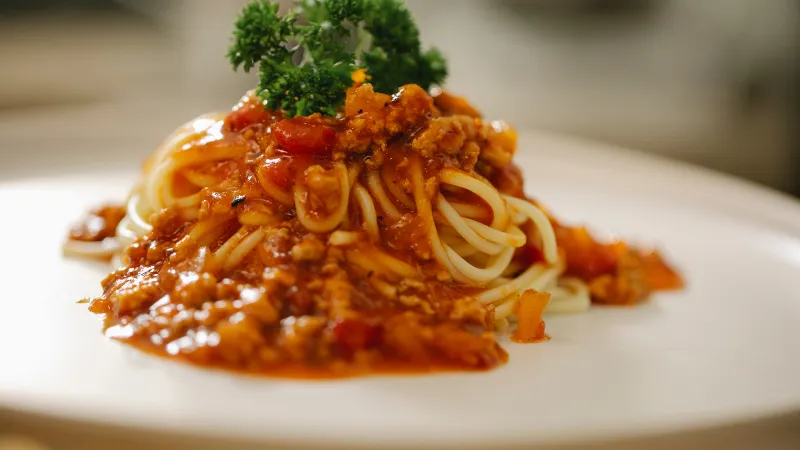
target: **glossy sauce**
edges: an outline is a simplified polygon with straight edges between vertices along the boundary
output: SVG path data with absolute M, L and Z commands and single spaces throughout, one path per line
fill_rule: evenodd
M 493 312 L 473 300 L 483 289 L 454 283 L 445 269 L 432 259 L 424 222 L 406 203 L 411 196 L 409 155 L 420 155 L 427 189 L 438 190 L 437 172 L 446 167 L 487 178 L 507 195 L 524 196 L 520 171 L 509 162 L 517 144 L 514 131 L 497 124 L 485 125 L 462 99 L 450 97 L 437 102 L 416 86 L 406 86 L 395 96 L 380 95 L 364 84 L 349 91 L 343 117 L 284 118 L 266 111 L 253 96 L 245 97 L 218 127 L 172 156 L 190 161 L 197 155 L 223 150 L 240 156 L 216 162 L 194 164 L 178 171 L 170 182 L 176 196 L 200 195 L 199 211 L 164 210 L 150 219 L 155 229 L 127 249 L 128 266 L 109 275 L 103 283 L 104 294 L 91 303 L 90 310 L 106 316 L 107 335 L 153 353 L 205 366 L 288 377 L 325 378 L 388 372 L 403 373 L 449 370 L 486 370 L 505 363 L 508 354 L 495 341 Z M 638 301 L 650 290 L 667 286 L 674 272 L 656 256 L 646 258 L 616 244 L 600 245 L 579 230 L 561 226 L 554 222 L 570 273 L 587 281 L 600 301 L 617 304 Z M 401 215 L 396 220 L 376 205 L 380 240 L 366 235 L 360 209 L 350 201 L 348 216 L 339 228 L 359 235 L 358 242 L 343 249 L 329 245 L 330 233 L 312 234 L 300 224 L 294 206 L 293 187 L 303 186 L 310 217 L 325 217 L 338 207 L 339 191 L 332 170 L 340 162 L 359 170 L 357 180 L 366 187 L 366 172 L 377 171 L 399 197 L 392 202 Z M 254 230 L 265 233 L 261 242 L 233 268 L 223 268 L 210 256 L 237 233 L 247 236 Z M 546 339 L 541 313 L 546 303 L 540 293 L 529 293 L 518 306 L 519 319 L 531 322 L 533 332 L 513 337 L 521 343 Z M 513 262 L 520 272 L 543 258 L 536 243 L 518 249 Z M 447 187 L 453 200 L 482 208 L 480 221 L 491 222 L 491 210 L 473 195 Z M 381 260 L 389 257 L 412 268 L 414 277 L 399 277 L 381 270 Z M 215 224 L 211 231 L 187 242 L 187 233 L 199 222 Z M 96 233 L 76 232 L 76 239 L 109 235 L 105 226 Z M 93 214 L 112 225 L 118 214 L 100 212 Z

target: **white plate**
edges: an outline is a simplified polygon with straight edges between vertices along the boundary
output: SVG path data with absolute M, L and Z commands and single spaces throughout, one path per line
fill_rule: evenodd
M 0 202 L 5 213 L 0 226 L 4 256 L 0 261 L 3 285 L 0 320 L 0 406 L 90 422 L 205 436 L 234 437 L 260 442 L 331 445 L 484 446 L 580 442 L 717 425 L 800 409 L 800 204 L 778 194 L 696 168 L 590 144 L 539 135 L 523 135 L 517 160 L 525 169 L 529 191 L 566 220 L 590 223 L 595 230 L 617 233 L 640 243 L 659 245 L 687 277 L 687 291 L 660 296 L 637 308 L 595 308 L 589 314 L 549 318 L 546 323 L 553 340 L 539 345 L 508 345 L 510 362 L 494 372 L 367 378 L 320 382 L 273 380 L 200 369 L 148 356 L 102 337 L 100 321 L 74 300 L 96 294 L 106 269 L 100 265 L 62 259 L 59 247 L 67 225 L 91 204 L 124 196 L 143 152 L 91 153 L 87 147 L 65 143 L 37 149 L 15 149 L 29 155 L 6 164 L 0 182 Z M 86 169 L 112 161 L 131 163 L 129 171 L 115 164 L 102 170 Z

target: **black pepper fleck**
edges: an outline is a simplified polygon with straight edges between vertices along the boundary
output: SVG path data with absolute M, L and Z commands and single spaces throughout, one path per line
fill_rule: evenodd
M 236 207 L 242 203 L 246 200 L 246 196 L 245 195 L 241 195 L 236 197 L 232 200 L 231 205 L 232 207 Z

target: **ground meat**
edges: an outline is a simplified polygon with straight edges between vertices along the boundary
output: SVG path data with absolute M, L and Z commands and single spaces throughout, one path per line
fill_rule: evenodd
M 327 247 L 325 243 L 317 237 L 313 235 L 308 235 L 300 242 L 292 247 L 291 252 L 292 259 L 297 262 L 306 261 L 314 261 L 321 260 L 325 255 Z
M 424 326 L 420 316 L 412 312 L 407 312 L 391 318 L 383 325 L 383 342 L 385 346 L 400 357 L 406 359 L 420 361 L 430 361 L 430 356 L 428 349 L 435 336 L 433 331 L 430 327 Z
M 319 165 L 315 165 L 308 168 L 305 173 L 305 178 L 308 190 L 307 206 L 312 213 L 327 215 L 339 206 L 339 198 L 341 194 L 341 190 L 338 177 L 333 169 L 326 169 Z
M 199 306 L 212 298 L 212 294 L 216 289 L 217 279 L 213 274 L 206 272 L 196 272 L 190 271 L 179 274 L 179 281 L 173 290 L 173 297 L 175 301 L 186 305 L 194 305 Z
M 411 142 L 411 148 L 425 158 L 430 158 L 434 155 L 440 153 L 448 155 L 455 155 L 464 148 L 467 142 L 471 142 L 478 138 L 482 125 L 480 119 L 462 115 L 435 118 L 429 121 L 426 126 L 421 132 L 417 133 Z
M 380 150 L 385 149 L 387 141 L 393 137 L 409 129 L 417 126 L 434 113 L 433 103 L 431 97 L 417 85 L 409 85 L 401 87 L 393 97 L 382 93 L 375 93 L 370 84 L 364 84 L 348 91 L 345 104 L 345 115 L 348 119 L 345 130 L 337 135 L 336 147 L 342 151 L 362 153 L 373 146 Z
M 474 141 L 468 141 L 460 150 L 458 157 L 459 167 L 463 170 L 473 170 L 478 162 L 481 148 L 478 142 Z
M 427 315 L 433 315 L 434 311 L 429 301 L 425 300 L 417 295 L 399 295 L 396 299 L 405 306 L 422 312 Z
M 481 117 L 480 112 L 475 108 L 463 97 L 456 96 L 446 92 L 442 92 L 434 97 L 434 105 L 440 110 L 443 115 L 464 115 L 477 118 Z
M 327 323 L 327 319 L 323 317 L 305 316 L 301 316 L 296 318 L 292 317 L 283 321 L 278 342 L 281 348 L 287 355 L 290 360 L 301 362 L 307 361 L 309 356 L 309 351 L 313 345 L 312 341 L 323 329 Z
M 336 319 L 346 318 L 351 315 L 351 295 L 353 287 L 347 277 L 346 273 L 340 269 L 335 271 L 332 275 L 323 282 L 323 296 L 325 299 L 325 304 L 320 306 L 326 306 L 329 316 Z
M 258 253 L 263 263 L 268 267 L 273 267 L 286 262 L 289 258 L 291 248 L 293 244 L 291 238 L 289 229 L 281 227 L 282 228 L 271 228 L 266 231 L 267 235 L 262 243 L 258 248 Z
M 634 304 L 646 298 L 653 290 L 664 289 L 674 289 L 682 286 L 682 281 L 679 275 L 665 265 L 658 254 L 643 254 L 621 242 L 605 244 L 596 241 L 585 228 L 570 228 L 555 224 L 555 229 L 558 242 L 567 262 L 566 273 L 584 280 L 588 284 L 593 302 L 608 304 Z
M 420 86 L 411 84 L 403 86 L 398 89 L 397 93 L 393 95 L 388 110 L 386 121 L 386 128 L 389 135 L 393 136 L 405 132 L 418 126 L 426 119 L 432 115 L 434 110 L 432 98 Z
M 103 283 L 103 295 L 91 303 L 91 311 L 107 315 L 107 324 L 119 339 L 201 364 L 241 370 L 293 375 L 298 368 L 317 375 L 334 376 L 396 370 L 444 368 L 485 369 L 499 365 L 507 358 L 492 336 L 494 314 L 475 299 L 484 288 L 462 284 L 434 259 L 426 216 L 417 212 L 410 172 L 417 160 L 422 161 L 423 195 L 433 202 L 442 191 L 464 204 L 478 199 L 460 189 L 441 190 L 439 170 L 452 167 L 493 183 L 502 193 L 524 197 L 521 172 L 510 162 L 516 146 L 516 132 L 502 122 L 484 123 L 477 111 L 463 99 L 442 93 L 434 98 L 417 85 L 403 86 L 394 96 L 375 92 L 369 83 L 348 90 L 343 112 L 335 117 L 313 116 L 288 120 L 279 113 L 264 113 L 261 102 L 248 95 L 219 129 L 186 143 L 176 156 L 193 164 L 176 167 L 172 187 L 179 206 L 162 209 L 148 219 L 154 229 L 128 247 L 125 268 L 113 273 Z M 585 280 L 596 302 L 628 303 L 640 300 L 652 287 L 667 288 L 681 281 L 657 255 L 641 255 L 620 244 L 599 244 L 584 229 L 563 227 L 553 222 L 568 274 Z M 363 229 L 373 212 L 361 203 L 350 200 L 345 218 L 330 221 L 318 235 L 305 228 L 306 219 L 324 221 L 341 206 L 342 189 L 355 189 L 356 182 L 374 194 L 382 184 L 388 198 L 374 204 L 379 234 L 368 238 Z M 92 242 L 110 237 L 125 212 L 111 208 L 97 210 L 71 237 Z M 517 250 L 512 263 L 518 272 L 543 259 L 536 243 Z M 342 248 L 326 244 L 333 230 L 360 237 Z M 475 208 L 477 220 L 490 217 L 489 208 Z M 345 183 L 338 171 L 343 163 L 349 172 Z M 308 216 L 299 216 L 297 205 L 305 206 Z M 207 158 L 206 162 L 194 162 L 190 155 Z M 439 224 L 443 218 L 434 211 L 434 220 Z M 520 228 L 531 235 L 530 224 Z
M 432 257 L 432 252 L 429 241 L 425 238 L 427 230 L 423 219 L 415 214 L 404 214 L 398 221 L 386 228 L 384 235 L 385 242 L 388 247 L 396 250 L 406 252 L 411 251 L 417 257 L 423 260 L 430 260 Z
M 109 275 L 103 283 L 104 295 L 114 306 L 117 314 L 125 314 L 133 312 L 139 309 L 144 305 L 152 304 L 161 296 L 162 292 L 157 275 L 158 271 L 153 266 L 138 266 L 140 267 L 123 268 Z
M 432 343 L 438 351 L 445 355 L 448 360 L 456 361 L 468 367 L 493 367 L 505 360 L 505 354 L 496 342 L 494 333 L 484 333 L 478 336 L 471 332 L 456 327 L 452 322 L 434 327 L 434 337 Z
M 487 311 L 483 306 L 476 302 L 470 297 L 463 297 L 453 301 L 451 309 L 449 313 L 449 319 L 454 321 L 470 323 L 476 325 L 485 325 L 487 322 Z
M 254 317 L 241 313 L 237 313 L 226 320 L 220 322 L 215 326 L 215 331 L 219 337 L 219 342 L 217 346 L 218 351 L 222 358 L 231 363 L 241 366 L 247 366 L 248 362 L 252 361 L 259 348 L 264 344 L 265 339 L 260 330 L 261 325 Z
M 480 158 L 487 163 L 496 168 L 502 168 L 509 165 L 517 147 L 517 134 L 515 130 L 506 123 L 501 121 L 494 121 L 487 125 L 484 131 L 486 138 L 486 145 L 482 147 Z
M 115 236 L 117 226 L 125 216 L 126 212 L 124 207 L 118 206 L 105 206 L 91 211 L 75 226 L 70 230 L 69 239 L 77 241 L 92 242 L 98 242 L 111 237 Z

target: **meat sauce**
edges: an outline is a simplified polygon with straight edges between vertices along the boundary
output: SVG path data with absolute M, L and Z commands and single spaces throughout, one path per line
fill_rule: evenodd
M 91 312 L 106 314 L 107 334 L 151 352 L 209 366 L 295 377 L 336 377 L 378 372 L 423 372 L 433 370 L 483 370 L 506 362 L 506 353 L 495 341 L 490 313 L 470 298 L 480 290 L 451 282 L 445 271 L 431 260 L 423 222 L 403 204 L 395 205 L 403 214 L 397 221 L 378 216 L 383 242 L 364 240 L 348 251 L 326 245 L 330 235 L 309 233 L 298 222 L 295 210 L 266 193 L 260 179 L 265 179 L 281 194 L 297 183 L 307 185 L 311 214 L 325 215 L 339 194 L 325 177 L 336 161 L 358 162 L 365 169 L 386 170 L 387 180 L 409 196 L 407 149 L 410 137 L 435 113 L 430 97 L 413 85 L 400 95 L 391 97 L 363 90 L 350 96 L 347 108 L 354 114 L 344 127 L 341 121 L 319 117 L 284 119 L 266 112 L 249 96 L 226 118 L 221 139 L 196 142 L 180 152 L 210 151 L 221 146 L 246 146 L 250 151 L 242 159 L 191 166 L 175 174 L 172 182 L 175 195 L 191 195 L 198 184 L 222 184 L 212 189 L 202 189 L 198 221 L 216 217 L 228 227 L 206 249 L 176 250 L 195 221 L 183 219 L 179 211 L 166 210 L 151 219 L 155 229 L 127 250 L 128 265 L 103 280 L 104 295 L 91 303 Z M 261 246 L 232 271 L 208 271 L 208 252 L 218 248 L 247 221 L 248 214 L 263 214 L 275 220 Z M 417 279 L 389 279 L 393 299 L 376 290 L 378 274 L 346 263 L 350 251 L 371 259 L 375 249 L 414 266 L 427 278 L 441 279 L 433 284 Z M 426 179 L 445 166 L 471 170 L 478 154 L 458 160 L 464 139 L 450 137 L 449 150 L 424 159 Z M 357 230 L 362 226 L 360 213 L 353 204 L 345 229 Z M 415 143 L 420 154 L 439 144 L 435 136 L 424 137 Z M 377 141 L 383 151 L 341 153 L 340 148 L 358 149 L 362 142 L 374 146 Z M 312 168 L 320 168 L 312 180 Z
M 200 194 L 199 212 L 188 218 L 183 211 L 167 209 L 150 218 L 154 230 L 130 246 L 126 253 L 128 264 L 103 280 L 104 295 L 92 301 L 90 311 L 105 315 L 107 335 L 154 353 L 207 366 L 280 376 L 311 378 L 343 377 L 368 373 L 426 372 L 436 370 L 486 370 L 504 363 L 508 356 L 495 340 L 492 312 L 472 299 L 482 289 L 458 284 L 432 258 L 424 223 L 402 199 L 411 195 L 408 172 L 408 154 L 421 155 L 427 189 L 438 189 L 436 175 L 444 167 L 479 174 L 508 195 L 523 197 L 521 172 L 510 161 L 516 147 L 516 135 L 507 125 L 482 123 L 476 110 L 460 98 L 448 96 L 434 100 L 417 86 L 405 86 L 395 97 L 373 92 L 368 84 L 349 91 L 342 118 L 318 117 L 285 119 L 264 109 L 254 96 L 246 96 L 224 121 L 220 137 L 193 143 L 180 152 L 211 152 L 221 147 L 245 148 L 244 157 L 186 167 L 174 174 L 172 190 L 179 195 Z M 656 254 L 642 255 L 619 244 L 599 245 L 580 229 L 566 228 L 553 221 L 570 273 L 587 281 L 598 302 L 632 304 L 654 289 L 676 287 L 681 280 Z M 329 245 L 330 233 L 311 233 L 300 224 L 292 200 L 291 186 L 306 186 L 303 199 L 310 207 L 310 215 L 326 215 L 337 206 L 339 187 L 329 173 L 340 161 L 360 167 L 359 180 L 366 185 L 365 171 L 378 171 L 397 196 L 398 219 L 378 210 L 379 242 L 364 235 L 361 214 L 352 201 L 343 228 L 360 234 L 360 241 L 346 249 Z M 264 229 L 263 241 L 234 268 L 215 267 L 212 254 L 239 230 Z M 124 212 L 101 208 L 71 234 L 72 239 L 95 241 L 110 237 Z M 351 260 L 378 261 L 383 253 L 411 266 L 421 277 L 386 277 Z M 518 307 L 521 319 L 538 321 L 547 299 L 532 291 Z M 213 221 L 217 226 L 205 243 L 185 240 L 188 233 L 198 221 Z M 514 261 L 521 269 L 542 260 L 541 251 L 533 245 L 518 250 Z M 482 208 L 488 224 L 492 211 L 469 194 L 453 190 L 453 199 Z M 514 337 L 522 342 L 544 337 L 543 322 L 533 333 Z
M 71 240 L 83 242 L 99 242 L 115 236 L 116 229 L 118 225 L 125 216 L 125 208 L 118 206 L 108 205 L 92 210 L 84 217 L 82 221 L 75 226 L 70 230 L 68 238 Z

